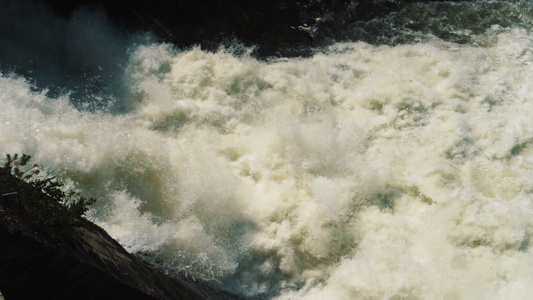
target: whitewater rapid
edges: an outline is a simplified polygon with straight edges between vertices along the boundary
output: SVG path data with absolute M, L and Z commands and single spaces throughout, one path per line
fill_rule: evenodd
M 353 42 L 337 43 L 309 58 L 258 60 L 246 53 L 237 55 L 226 49 L 212 54 L 196 48 L 176 50 L 171 45 L 146 41 L 131 45 L 121 60 L 120 99 L 102 95 L 106 109 L 81 109 L 67 92 L 51 95 L 47 90 L 37 89 L 23 77 L 5 71 L 0 79 L 0 153 L 24 153 L 86 195 L 99 198 L 89 216 L 130 251 L 148 257 L 171 272 L 183 272 L 242 295 L 284 299 L 528 299 L 533 292 L 533 258 L 531 237 L 533 228 L 533 34 L 528 28 L 493 26 L 482 35 L 483 45 L 459 44 L 432 37 L 420 43 L 391 46 Z

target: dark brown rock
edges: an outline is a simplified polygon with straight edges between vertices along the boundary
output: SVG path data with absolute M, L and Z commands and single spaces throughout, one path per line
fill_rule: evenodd
M 17 191 L 26 183 L 4 173 L 0 178 L 0 291 L 7 300 L 28 299 L 175 299 L 237 299 L 225 291 L 217 291 L 204 283 L 183 278 L 171 278 L 163 275 L 126 251 L 101 228 L 84 219 L 77 220 L 75 227 L 68 224 L 67 228 L 55 225 L 41 225 L 27 218 L 31 215 L 32 205 L 25 204 L 24 194 Z M 56 224 L 51 221 L 43 224 Z

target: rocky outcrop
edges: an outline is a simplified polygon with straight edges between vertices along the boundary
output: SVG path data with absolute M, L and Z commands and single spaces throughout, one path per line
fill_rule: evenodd
M 168 299 L 238 299 L 228 293 L 216 290 L 204 283 L 184 278 L 172 278 L 165 276 L 126 251 L 101 228 L 84 219 L 80 219 L 63 226 L 55 222 L 36 222 L 32 211 L 35 207 L 28 203 L 25 193 L 20 192 L 22 187 L 31 188 L 24 182 L 4 172 L 0 179 L 0 291 L 7 300 L 28 299 Z M 47 218 L 52 218 L 56 215 L 61 215 L 61 207 L 55 207 L 47 211 Z M 42 194 L 43 202 L 47 196 Z

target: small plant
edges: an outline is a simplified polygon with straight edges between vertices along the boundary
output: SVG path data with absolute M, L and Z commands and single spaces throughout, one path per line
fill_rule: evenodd
M 63 183 L 50 173 L 45 172 L 37 163 L 30 167 L 28 164 L 32 156 L 24 154 L 20 157 L 17 153 L 12 156 L 8 154 L 3 168 L 0 168 L 0 184 L 6 184 L 10 186 L 12 191 L 2 196 L 10 195 L 17 197 L 19 206 L 25 212 L 27 221 L 35 225 L 62 226 L 76 226 L 81 221 L 81 217 L 85 216 L 89 208 L 89 206 L 96 201 L 93 197 L 88 199 L 82 196 L 77 192 L 66 188 Z

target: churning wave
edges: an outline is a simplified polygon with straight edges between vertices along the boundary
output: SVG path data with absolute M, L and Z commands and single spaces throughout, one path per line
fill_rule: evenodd
M 14 5 L 9 8 L 30 18 L 24 27 L 4 11 L 3 20 L 10 20 L 14 30 L 3 34 L 0 91 L 0 153 L 27 153 L 84 194 L 101 199 L 92 208 L 91 217 L 131 252 L 143 254 L 171 272 L 184 272 L 245 296 L 287 299 L 527 299 L 533 292 L 533 255 L 531 250 L 533 222 L 533 42 L 531 2 L 492 1 L 460 3 L 415 3 L 400 11 L 368 21 L 352 23 L 335 38 L 340 41 L 318 50 L 312 57 L 258 60 L 241 48 L 238 55 L 228 49 L 210 53 L 194 47 L 181 50 L 147 36 L 128 36 L 113 28 L 99 11 L 79 10 L 70 21 L 56 18 L 40 9 Z M 60 48 L 39 48 L 49 40 Z

